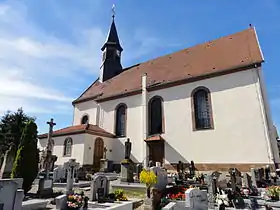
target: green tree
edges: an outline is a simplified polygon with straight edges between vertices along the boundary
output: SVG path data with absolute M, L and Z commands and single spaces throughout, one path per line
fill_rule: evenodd
M 31 122 L 28 122 L 23 131 L 23 133 L 21 139 L 21 143 L 17 152 L 16 158 L 13 165 L 13 169 L 12 171 L 11 178 L 23 178 L 23 188 L 25 193 L 26 193 L 31 189 L 33 181 L 34 181 L 38 173 L 39 151 L 38 153 L 37 144 L 37 126 L 34 121 L 29 121 Z
M 11 148 L 14 153 L 14 157 L 16 154 L 16 149 L 17 151 L 19 144 L 20 146 L 20 141 L 22 134 L 22 132 L 24 128 L 29 121 L 35 121 L 35 118 L 27 116 L 24 112 L 22 108 L 20 108 L 15 112 L 11 112 L 9 111 L 1 118 L 0 123 L 0 135 L 2 138 L 0 137 L 0 157 L 4 155 L 7 150 Z

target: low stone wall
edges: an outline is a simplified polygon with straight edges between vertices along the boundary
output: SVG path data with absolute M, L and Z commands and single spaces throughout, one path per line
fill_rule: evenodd
M 163 210 L 176 210 L 176 203 L 174 202 L 170 202 L 170 203 L 166 205 L 166 206 L 161 209 Z
M 47 206 L 49 202 L 48 200 L 35 199 L 33 200 L 29 200 L 22 202 L 22 210 L 31 210 L 46 209 L 46 205 Z

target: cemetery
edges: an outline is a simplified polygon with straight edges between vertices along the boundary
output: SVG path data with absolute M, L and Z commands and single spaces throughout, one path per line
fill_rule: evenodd
M 5 210 L 56 209 L 61 210 L 74 209 L 134 209 L 138 208 L 155 210 L 160 209 L 170 209 L 174 210 L 187 209 L 257 209 L 280 208 L 280 191 L 279 170 L 272 171 L 272 167 L 267 165 L 260 168 L 252 168 L 250 172 L 242 173 L 236 168 L 229 168 L 227 173 L 216 171 L 201 172 L 197 170 L 194 161 L 187 163 L 178 160 L 176 171 L 169 171 L 161 166 L 161 162 L 154 162 L 150 160 L 147 167 L 143 167 L 141 164 L 133 162 L 130 157 L 131 153 L 132 144 L 128 138 L 125 144 L 124 159 L 121 163 L 121 173 L 109 172 L 105 148 L 101 163 L 100 171 L 87 175 L 79 173 L 80 169 L 80 164 L 74 159 L 70 159 L 64 163 L 63 168 L 59 170 L 53 166 L 57 158 L 52 154 L 50 139 L 45 152 L 42 156 L 40 163 L 42 169 L 39 173 L 32 186 L 34 193 L 25 192 L 23 187 L 24 179 L 19 177 L 10 179 L 6 178 L 0 179 L 0 209 Z M 49 138 L 51 139 L 54 122 L 52 118 L 49 123 Z M 131 196 L 131 191 L 142 196 Z M 54 188 L 59 188 L 61 192 L 54 191 Z

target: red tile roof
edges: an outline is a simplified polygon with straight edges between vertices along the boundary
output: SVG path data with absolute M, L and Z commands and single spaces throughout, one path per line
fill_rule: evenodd
M 160 136 L 162 135 L 153 135 L 155 136 L 151 136 L 144 140 L 147 142 L 148 141 L 154 141 L 165 140 Z
M 147 72 L 148 86 L 162 86 L 177 81 L 189 79 L 188 83 L 194 79 L 203 79 L 199 77 L 206 75 L 218 76 L 218 73 L 230 73 L 238 71 L 242 68 L 262 63 L 263 59 L 254 27 L 246 30 L 192 47 L 167 55 L 142 63 L 133 66 L 126 69 L 120 74 L 109 80 L 102 83 L 97 80 L 77 99 L 73 103 L 73 104 L 89 100 L 103 100 L 134 92 L 141 93 L 141 76 Z
M 101 128 L 96 125 L 86 124 L 82 124 L 84 125 L 79 125 L 71 126 L 58 130 L 54 131 L 53 133 L 53 137 L 60 136 L 77 134 L 86 133 L 92 134 L 100 136 L 109 137 L 113 138 L 115 135 L 108 132 Z M 45 133 L 45 134 L 38 135 L 38 139 L 47 138 L 48 134 L 49 133 Z

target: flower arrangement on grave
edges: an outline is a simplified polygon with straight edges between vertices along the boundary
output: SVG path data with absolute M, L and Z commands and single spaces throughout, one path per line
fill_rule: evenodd
M 118 190 L 117 188 L 114 192 L 115 198 L 117 201 L 128 201 L 127 197 L 124 195 L 124 190 L 120 188 Z
M 265 191 L 267 195 L 270 199 L 276 201 L 277 199 L 277 201 L 279 200 L 280 192 L 280 186 L 270 186 L 268 187 L 267 187 Z M 265 198 L 265 195 L 264 196 Z
M 68 209 L 79 209 L 79 208 L 83 207 L 84 201 L 83 203 L 84 199 L 83 196 L 78 194 L 74 194 L 72 195 L 68 195 L 67 200 L 67 205 Z
M 240 193 L 242 197 L 247 198 L 250 196 L 257 196 L 258 194 L 258 189 L 255 187 L 251 188 L 251 189 L 247 187 L 243 187 L 240 189 Z
M 151 187 L 155 185 L 157 182 L 157 177 L 154 172 L 149 170 L 143 169 L 140 174 L 140 183 L 142 183 L 146 185 L 147 189 L 147 197 L 150 198 L 150 191 Z
M 195 180 L 200 182 L 204 182 L 204 177 L 203 173 L 201 173 L 197 172 L 193 178 Z
M 223 194 L 216 194 L 215 198 L 216 202 L 218 205 L 219 206 L 224 206 L 229 207 L 231 202 L 230 203 L 230 198 L 229 200 L 228 195 L 223 192 L 221 193 Z

